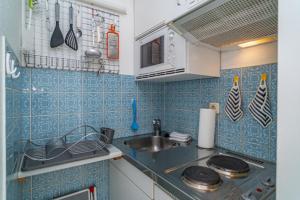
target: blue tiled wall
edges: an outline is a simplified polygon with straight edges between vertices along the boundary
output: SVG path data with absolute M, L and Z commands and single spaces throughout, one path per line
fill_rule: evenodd
M 105 126 L 110 127 L 116 130 L 116 138 L 132 135 L 133 133 L 130 128 L 132 119 L 131 108 L 131 102 L 132 98 L 137 98 L 138 102 L 138 120 L 141 125 L 138 133 L 146 133 L 151 131 L 151 119 L 155 117 L 161 117 L 162 93 L 162 84 L 151 83 L 147 82 L 140 83 L 136 83 L 133 76 L 125 75 L 108 75 L 108 74 L 97 76 L 97 73 L 87 72 L 83 72 L 61 71 L 45 69 L 33 69 L 23 68 L 21 72 L 22 74 L 22 107 L 23 126 L 22 137 L 24 140 L 29 139 L 37 141 L 57 137 L 63 134 L 81 124 L 88 124 L 98 128 Z
M 269 65 L 237 69 L 222 70 L 220 78 L 206 79 L 166 83 L 135 82 L 133 76 L 123 75 L 102 75 L 98 76 L 94 73 L 86 72 L 79 72 L 61 71 L 46 69 L 37 69 L 21 68 L 22 77 L 13 82 L 7 79 L 7 96 L 8 118 L 12 118 L 11 122 L 18 122 L 13 124 L 8 123 L 8 130 L 7 139 L 8 143 L 13 144 L 30 139 L 40 143 L 47 139 L 59 136 L 81 124 L 88 124 L 98 128 L 106 126 L 116 129 L 116 137 L 123 137 L 135 134 L 148 133 L 152 131 L 151 120 L 157 117 L 162 119 L 163 128 L 169 131 L 177 131 L 190 133 L 197 138 L 199 115 L 199 108 L 207 107 L 209 102 L 219 102 L 221 107 L 216 128 L 216 142 L 218 146 L 233 150 L 264 159 L 275 161 L 276 157 L 276 137 L 277 67 L 276 63 Z M 96 183 L 98 190 L 98 199 L 108 199 L 108 167 L 107 162 L 100 162 L 94 164 L 78 167 L 38 176 L 27 178 L 24 184 L 20 186 L 15 181 L 11 183 L 10 194 L 18 190 L 18 194 L 23 196 L 16 199 L 45 199 L 65 194 Z M 266 72 L 269 78 L 268 82 L 272 104 L 273 122 L 267 129 L 263 129 L 249 114 L 246 107 L 254 95 L 261 72 Z M 236 123 L 231 122 L 224 114 L 224 105 L 232 83 L 232 79 L 235 74 L 240 75 L 243 101 L 243 107 L 245 114 L 242 120 Z M 134 96 L 138 100 L 138 121 L 140 128 L 137 133 L 133 133 L 130 129 L 132 119 L 131 110 L 131 101 Z M 22 145 L 10 145 L 8 158 L 20 149 Z M 14 162 L 9 161 L 10 165 Z
M 25 184 L 23 184 L 22 190 L 23 200 L 47 200 L 73 192 L 86 188 L 92 185 L 95 185 L 97 189 L 97 199 L 102 200 L 108 200 L 109 191 L 108 184 L 109 179 L 108 177 L 109 171 L 108 161 L 104 161 L 86 165 L 80 166 L 54 172 L 44 174 L 27 178 L 26 179 Z
M 220 102 L 220 113 L 217 118 L 216 135 L 216 144 L 221 147 L 239 152 L 259 158 L 272 161 L 276 161 L 276 152 L 277 100 L 277 64 L 269 64 L 267 65 L 234 69 L 221 70 L 221 78 L 194 80 L 190 81 L 172 82 L 165 84 L 165 100 L 164 104 L 165 110 L 164 115 L 164 129 L 171 131 L 177 131 L 189 133 L 197 138 L 199 118 L 199 108 L 207 108 L 210 102 Z M 267 128 L 262 128 L 252 117 L 248 112 L 247 107 L 251 100 L 254 96 L 259 83 L 261 73 L 265 73 L 269 76 L 267 81 L 271 103 L 271 107 L 273 115 L 273 123 Z M 242 91 L 242 105 L 244 113 L 244 117 L 238 122 L 233 122 L 224 114 L 224 106 L 231 88 L 234 75 L 240 75 L 240 87 Z
M 16 166 L 17 162 L 18 154 L 21 150 L 21 145 L 19 142 L 19 136 L 21 133 L 22 121 L 21 110 L 22 102 L 21 98 L 22 94 L 21 87 L 21 81 L 15 81 L 7 76 L 6 78 L 6 82 L 5 86 L 6 90 L 6 156 L 7 184 L 6 182 L 7 190 L 7 200 L 17 200 L 21 199 L 22 195 L 22 188 L 15 179 L 14 173 L 16 172 Z
M 86 124 L 91 125 L 98 129 L 103 126 L 107 126 L 116 130 L 115 137 L 123 137 L 138 134 L 147 133 L 152 131 L 151 123 L 153 118 L 157 117 L 161 118 L 162 112 L 162 88 L 163 84 L 159 84 L 146 82 L 140 83 L 136 83 L 133 76 L 125 75 L 112 75 L 106 74 L 98 76 L 96 73 L 88 72 L 62 71 L 47 69 L 39 69 L 21 68 L 21 78 L 17 79 L 21 86 L 20 90 L 21 106 L 19 107 L 21 119 L 21 124 L 20 140 L 24 142 L 28 139 L 30 139 L 37 143 L 44 143 L 47 139 L 60 136 L 82 124 Z M 83 166 L 38 176 L 27 178 L 23 187 L 23 199 L 37 200 L 48 199 L 54 196 L 61 195 L 77 190 L 95 183 L 98 188 L 98 199 L 108 199 L 108 191 L 107 187 L 108 183 L 108 167 L 106 162 L 101 162 L 95 164 Z M 132 98 L 137 98 L 138 104 L 138 121 L 140 128 L 137 133 L 133 133 L 130 128 L 132 119 L 131 108 L 131 102 Z M 96 174 L 87 175 L 90 170 L 93 174 L 94 169 Z M 78 135 L 83 134 L 78 131 Z

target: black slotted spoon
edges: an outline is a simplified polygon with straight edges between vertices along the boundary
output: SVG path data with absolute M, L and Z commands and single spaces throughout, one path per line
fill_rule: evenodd
M 67 46 L 68 46 L 72 49 L 76 51 L 78 50 L 78 45 L 76 36 L 73 29 L 73 8 L 71 3 L 71 6 L 69 8 L 69 19 L 70 27 L 68 32 L 65 38 L 65 42 Z
M 58 1 L 56 1 L 55 8 L 55 14 L 56 24 L 55 29 L 52 35 L 50 43 L 50 47 L 53 48 L 57 47 L 63 44 L 64 42 L 64 38 L 59 26 L 59 17 L 60 7 Z

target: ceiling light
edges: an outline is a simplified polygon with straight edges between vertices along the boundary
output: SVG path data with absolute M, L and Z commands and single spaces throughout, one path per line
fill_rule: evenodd
M 267 43 L 269 43 L 277 40 L 277 36 L 269 36 L 271 37 L 267 37 L 252 41 L 244 43 L 238 44 L 239 47 L 244 48 L 257 45 Z

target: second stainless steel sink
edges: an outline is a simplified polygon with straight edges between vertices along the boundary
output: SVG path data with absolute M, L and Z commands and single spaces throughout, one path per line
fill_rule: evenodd
M 136 151 L 141 151 L 158 152 L 164 150 L 169 149 L 173 147 L 177 146 L 177 143 L 166 138 L 161 136 L 146 136 L 148 137 L 138 138 L 137 138 L 125 141 L 124 144 L 130 147 L 131 148 L 138 150 Z

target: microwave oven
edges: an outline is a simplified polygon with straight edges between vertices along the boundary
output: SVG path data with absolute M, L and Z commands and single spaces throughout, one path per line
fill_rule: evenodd
M 219 77 L 220 73 L 220 54 L 219 50 L 209 48 L 205 46 L 192 44 L 183 37 L 168 26 L 164 26 L 151 32 L 149 32 L 142 37 L 137 39 L 135 43 L 135 72 L 136 80 L 159 80 L 168 81 L 185 80 L 212 77 Z
M 185 51 L 186 42 L 184 38 L 178 34 L 173 30 L 167 26 L 165 26 L 137 40 L 135 44 L 135 53 L 136 57 L 135 63 L 137 70 L 137 74 L 147 74 L 155 72 L 162 71 L 177 69 L 184 67 L 186 55 L 186 49 Z

